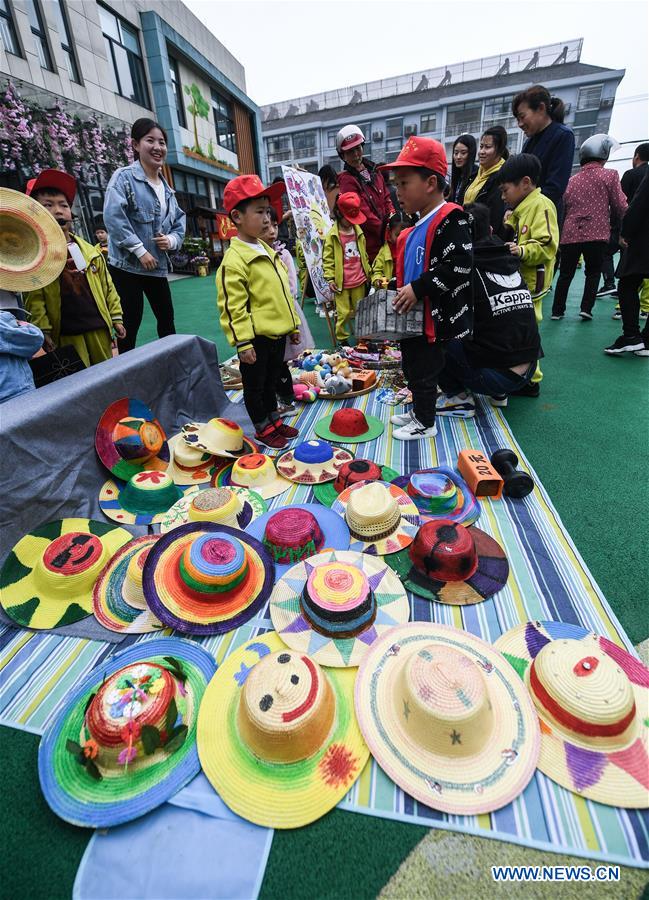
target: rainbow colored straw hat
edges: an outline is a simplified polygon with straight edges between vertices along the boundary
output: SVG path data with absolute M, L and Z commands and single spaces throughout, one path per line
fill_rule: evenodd
M 97 579 L 93 592 L 93 600 L 94 614 L 100 624 L 112 631 L 137 634 L 158 631 L 164 627 L 150 611 L 145 600 L 142 585 L 143 566 L 149 551 L 158 538 L 157 534 L 135 538 L 122 546 L 107 563 Z
M 317 501 L 327 507 L 331 507 L 342 491 L 354 484 L 367 481 L 378 481 L 389 482 L 397 477 L 397 471 L 387 466 L 380 466 L 371 460 L 357 457 L 341 466 L 334 481 L 321 484 L 314 485 L 313 492 Z
M 278 473 L 293 482 L 312 485 L 333 481 L 342 465 L 354 459 L 352 454 L 345 450 L 338 448 L 333 448 L 327 441 L 313 439 L 299 444 L 295 448 L 284 453 L 278 458 L 276 464 Z
M 246 487 L 256 492 L 264 499 L 270 499 L 286 491 L 292 485 L 289 481 L 277 473 L 270 457 L 261 453 L 252 453 L 239 458 L 231 465 L 217 472 L 212 479 L 212 486 L 233 486 Z
M 109 479 L 103 485 L 99 494 L 99 506 L 107 517 L 122 524 L 147 525 L 160 522 L 169 509 L 185 494 L 192 494 L 200 490 L 197 484 L 182 486 L 175 484 L 167 472 L 155 470 L 143 470 L 132 476 L 126 484 Z
M 38 630 L 46 630 L 74 623 L 92 614 L 94 583 L 108 561 L 119 548 L 131 540 L 131 533 L 114 525 L 83 518 L 67 518 L 53 521 L 40 526 L 19 540 L 7 557 L 0 571 L 0 602 L 8 616 L 20 625 Z
M 230 655 L 220 667 L 207 688 L 198 719 L 198 746 L 202 768 L 223 801 L 238 815 L 260 825 L 277 828 L 296 828 L 317 820 L 339 803 L 362 772 L 369 755 L 357 724 L 353 706 L 354 671 L 323 669 L 308 656 L 286 649 L 276 633 L 256 637 Z
M 232 630 L 251 619 L 264 605 L 270 594 L 274 581 L 274 564 L 268 552 L 260 542 L 237 529 L 208 522 L 199 522 L 179 526 L 161 537 L 150 551 L 144 566 L 143 579 L 144 596 L 151 610 L 163 624 L 189 634 L 220 634 Z
M 360 728 L 377 763 L 401 789 L 425 805 L 454 815 L 478 815 L 498 809 L 513 801 L 526 787 L 536 768 L 540 743 L 538 722 L 531 699 L 511 665 L 494 648 L 469 633 L 436 623 L 413 622 L 387 630 L 374 642 L 361 662 L 356 682 L 355 705 Z
M 259 451 L 259 446 L 253 441 L 245 436 L 240 426 L 234 421 L 224 418 L 213 418 L 205 423 L 190 423 L 182 426 L 181 433 L 187 445 L 192 448 L 221 457 L 232 458 Z
M 245 530 L 252 521 L 267 511 L 267 504 L 260 495 L 245 488 L 234 487 L 204 488 L 196 493 L 186 494 L 171 507 L 160 520 L 160 532 L 165 533 L 178 526 L 190 522 L 208 521 L 218 523 Z
M 39 747 L 38 766 L 41 787 L 47 803 L 59 817 L 76 825 L 98 828 L 111 827 L 137 818 L 168 800 L 191 780 L 200 769 L 196 743 L 196 726 L 199 706 L 206 686 L 216 669 L 213 657 L 196 643 L 171 637 L 153 639 L 132 646 L 99 664 L 65 699 L 61 710 L 44 734 Z
M 476 521 L 480 514 L 480 505 L 462 477 L 452 468 L 441 466 L 440 467 L 418 470 L 409 475 L 397 476 L 391 482 L 404 490 L 417 505 L 422 522 L 441 518 L 468 525 Z
M 101 417 L 95 434 L 95 447 L 100 460 L 113 475 L 123 481 L 127 481 L 135 474 L 146 469 L 163 471 L 167 469 L 170 459 L 170 455 L 165 433 L 159 421 L 155 418 L 154 414 L 141 400 L 122 398 L 109 406 Z
M 577 625 L 548 621 L 535 621 L 516 626 L 498 639 L 494 645 L 519 673 L 530 693 L 540 722 L 541 746 L 538 768 L 551 779 L 583 797 L 602 803 L 625 808 L 649 808 L 649 670 L 634 656 L 606 637 L 596 635 Z
M 339 667 L 357 667 L 370 646 L 383 633 L 395 625 L 407 622 L 410 612 L 406 591 L 393 571 L 381 560 L 363 553 L 350 551 L 326 551 L 292 567 L 277 583 L 271 596 L 270 611 L 273 625 L 284 642 L 294 650 L 308 654 L 321 665 Z
M 209 484 L 214 471 L 228 464 L 226 460 L 190 446 L 186 443 L 182 434 L 177 434 L 170 438 L 168 442 L 171 459 L 167 471 L 175 483 L 179 485 L 200 484 L 198 485 Z
M 398 552 L 408 546 L 413 540 L 420 523 L 417 507 L 404 491 L 392 484 L 377 481 L 375 482 L 354 484 L 342 492 L 334 503 L 332 509 L 344 518 L 349 528 L 351 536 L 350 549 L 360 551 L 374 555 L 385 555 Z

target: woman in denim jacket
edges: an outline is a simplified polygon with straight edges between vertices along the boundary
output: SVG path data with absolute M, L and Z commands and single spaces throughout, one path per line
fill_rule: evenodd
M 175 194 L 161 174 L 167 153 L 167 138 L 165 130 L 153 120 L 144 118 L 133 123 L 131 136 L 135 160 L 133 164 L 119 169 L 111 176 L 106 192 L 103 214 L 108 234 L 108 262 L 111 275 L 121 299 L 127 338 L 118 341 L 120 353 L 134 348 L 142 318 L 145 294 L 156 318 L 158 338 L 175 333 L 173 305 L 167 275 L 171 265 L 166 252 L 180 248 L 185 234 L 185 214 L 178 205 Z

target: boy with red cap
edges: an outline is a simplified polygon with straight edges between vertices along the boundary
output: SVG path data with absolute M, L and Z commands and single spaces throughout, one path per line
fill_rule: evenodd
M 371 276 L 371 269 L 367 253 L 365 236 L 360 226 L 366 221 L 366 216 L 360 211 L 360 198 L 355 192 L 340 193 L 334 205 L 333 213 L 335 221 L 325 238 L 323 253 L 323 274 L 335 298 L 337 319 L 336 324 L 336 338 L 341 346 L 346 346 L 350 335 L 349 324 L 354 317 L 358 303 L 367 293 L 367 283 Z
M 398 199 L 404 212 L 410 215 L 418 213 L 420 218 L 414 227 L 402 230 L 397 243 L 397 295 L 392 305 L 400 313 L 407 313 L 417 304 L 422 304 L 424 316 L 423 333 L 400 342 L 404 374 L 413 396 L 413 410 L 407 414 L 393 416 L 391 422 L 397 426 L 392 435 L 399 440 L 416 440 L 436 435 L 436 409 L 437 377 L 444 365 L 444 342 L 456 338 L 462 338 L 471 334 L 473 306 L 472 281 L 473 255 L 471 225 L 461 206 L 443 200 L 448 166 L 444 146 L 434 139 L 410 138 L 395 161 L 382 167 L 394 169 Z
M 25 192 L 50 211 L 64 233 L 68 246 L 68 259 L 61 275 L 48 286 L 24 294 L 25 305 L 31 316 L 32 321 L 44 334 L 43 346 L 46 351 L 72 344 L 87 367 L 112 358 L 112 337 L 124 338 L 126 334 L 122 321 L 123 317 L 120 299 L 107 268 L 106 260 L 101 250 L 72 233 L 72 207 L 76 193 L 76 181 L 70 174 L 54 169 L 47 169 L 29 181 Z
M 255 440 L 272 449 L 284 449 L 288 440 L 299 435 L 297 430 L 284 424 L 278 414 L 277 396 L 287 396 L 292 387 L 282 384 L 287 334 L 293 343 L 298 343 L 300 323 L 291 293 L 287 271 L 277 251 L 260 239 L 270 222 L 270 204 L 277 201 L 286 188 L 282 181 L 265 188 L 257 175 L 242 175 L 229 182 L 224 191 L 223 206 L 237 230 L 217 272 L 217 294 L 221 327 L 230 344 L 236 347 L 240 363 L 244 404 L 255 429 Z

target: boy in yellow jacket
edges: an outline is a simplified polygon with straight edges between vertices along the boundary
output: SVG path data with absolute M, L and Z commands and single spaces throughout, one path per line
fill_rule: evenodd
M 224 191 L 223 204 L 237 230 L 218 270 L 216 278 L 221 327 L 230 344 L 237 349 L 243 386 L 244 405 L 255 428 L 255 440 L 272 449 L 283 449 L 289 439 L 297 437 L 299 431 L 282 423 L 277 410 L 277 395 L 286 396 L 287 386 L 280 383 L 285 370 L 284 359 L 287 334 L 295 344 L 299 341 L 299 319 L 290 290 L 287 271 L 277 252 L 259 238 L 270 222 L 269 204 L 277 200 L 286 188 L 281 181 L 266 189 L 257 175 L 242 175 L 229 182 Z
M 542 299 L 551 289 L 559 238 L 559 233 L 555 204 L 542 194 L 538 186 L 541 175 L 541 164 L 537 157 L 531 154 L 519 154 L 509 158 L 498 172 L 502 200 L 512 210 L 506 224 L 514 231 L 514 240 L 507 243 L 510 252 L 521 259 L 521 273 L 532 296 L 537 323 L 542 320 Z M 538 364 L 530 382 L 518 394 L 528 396 L 538 396 L 543 375 Z
M 323 251 L 323 274 L 335 297 L 337 319 L 336 326 L 336 338 L 341 346 L 345 346 L 350 335 L 349 324 L 354 317 L 358 303 L 367 293 L 367 283 L 371 277 L 371 269 L 367 253 L 365 238 L 360 226 L 366 221 L 366 217 L 360 210 L 360 198 L 356 193 L 348 192 L 339 194 L 334 207 L 335 223 L 326 236 Z
M 386 240 L 372 263 L 372 284 L 376 287 L 381 287 L 384 282 L 388 282 L 395 276 L 397 239 L 403 228 L 411 224 L 410 217 L 401 212 L 396 212 L 390 217 L 386 231 Z

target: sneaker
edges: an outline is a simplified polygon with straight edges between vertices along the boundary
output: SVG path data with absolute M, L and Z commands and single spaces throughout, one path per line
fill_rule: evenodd
M 493 397 L 489 397 L 489 401 L 493 407 L 502 408 L 507 407 L 508 403 L 508 395 L 500 395 Z
M 646 349 L 644 339 L 639 335 L 633 337 L 629 337 L 622 335 L 616 339 L 614 343 L 608 347 L 604 348 L 604 352 L 610 355 L 620 355 L 626 352 L 632 352 L 643 351 Z
M 641 357 L 649 357 L 649 337 L 643 337 L 644 345 L 643 349 L 638 350 L 634 351 L 634 355 Z
M 517 391 L 512 391 L 510 396 L 537 397 L 540 395 L 540 383 L 536 382 L 529 382 Z
M 459 396 L 452 396 L 443 394 L 437 398 L 436 405 L 436 411 L 438 415 L 445 415 L 464 418 L 474 417 L 475 413 L 475 401 L 472 395 L 470 394 L 463 398 Z
M 292 401 L 278 398 L 277 414 L 280 416 L 293 415 L 297 413 L 297 408 Z
M 621 311 L 617 310 L 616 310 L 612 316 L 611 318 L 614 320 L 621 320 L 622 316 Z
M 274 449 L 283 449 L 287 446 L 288 440 L 279 432 L 274 423 L 269 423 L 259 432 L 255 432 L 255 441 L 264 446 Z
M 556 321 L 560 320 L 564 318 L 564 314 L 554 314 L 554 312 L 551 316 L 551 320 Z
M 277 432 L 284 438 L 288 440 L 291 440 L 297 437 L 299 433 L 298 429 L 295 428 L 284 423 L 279 419 L 273 421 L 273 424 Z
M 410 422 L 402 427 L 398 428 L 393 431 L 393 438 L 403 441 L 408 441 L 432 438 L 437 434 L 437 429 L 436 424 L 427 427 L 420 423 L 413 414 Z
M 581 310 L 579 313 L 580 318 L 584 321 L 592 321 L 594 316 L 590 313 L 586 311 Z
M 615 283 L 605 284 L 601 289 L 597 291 L 596 296 L 599 297 L 608 296 L 612 295 L 617 294 L 617 289 Z
M 647 320 L 649 316 L 649 313 L 645 311 L 641 311 L 640 314 L 640 319 L 645 320 Z
M 399 427 L 407 425 L 412 421 L 413 415 L 411 411 L 409 411 L 403 414 L 395 414 L 390 417 L 390 422 L 394 425 Z

